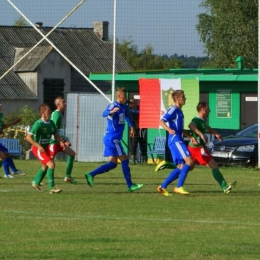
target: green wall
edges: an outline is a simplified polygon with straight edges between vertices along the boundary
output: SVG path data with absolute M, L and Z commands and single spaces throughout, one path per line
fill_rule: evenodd
M 209 124 L 212 128 L 235 129 L 240 129 L 240 112 L 241 108 L 240 99 L 240 93 L 257 93 L 257 82 L 249 82 L 243 81 L 245 82 L 227 81 L 207 81 L 203 82 L 200 82 L 200 92 L 208 92 L 209 96 L 209 103 L 211 112 L 209 118 Z M 222 118 L 217 116 L 217 91 L 224 91 L 226 90 L 231 91 L 231 117 Z

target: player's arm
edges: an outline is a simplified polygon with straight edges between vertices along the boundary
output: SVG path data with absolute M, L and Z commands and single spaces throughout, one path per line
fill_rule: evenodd
M 120 108 L 114 105 L 114 103 L 110 104 L 102 114 L 103 117 L 106 117 L 113 114 L 119 110 Z
M 166 122 L 168 122 L 164 119 L 162 119 L 159 121 L 159 125 L 162 126 L 165 130 L 169 132 L 169 134 L 170 134 L 174 135 L 175 133 L 174 129 L 172 129 L 168 126 Z
M 207 143 L 206 139 L 203 133 L 200 131 L 199 130 L 194 122 L 191 122 L 188 126 L 192 132 L 193 132 L 198 136 L 205 142 L 203 143 Z
M 19 118 L 15 119 L 14 121 L 7 123 L 3 124 L 2 129 L 5 129 L 13 125 L 15 125 L 19 123 L 20 121 L 21 123 L 21 119 Z
M 125 119 L 130 128 L 130 137 L 131 137 L 133 138 L 135 134 L 135 129 L 134 129 L 132 121 L 130 117 L 130 112 L 128 107 L 125 112 Z
M 209 126 L 207 128 L 207 132 L 214 135 L 219 141 L 223 141 L 223 140 L 222 136 Z
M 197 142 L 195 138 L 190 134 L 190 132 L 184 129 L 183 128 L 182 134 L 186 137 L 190 139 L 190 142 L 194 143 L 192 144 L 197 144 Z
M 37 148 L 39 151 L 40 152 L 44 152 L 44 148 L 38 143 L 33 139 L 34 134 L 30 133 L 28 133 L 25 138 L 32 146 L 37 147 Z

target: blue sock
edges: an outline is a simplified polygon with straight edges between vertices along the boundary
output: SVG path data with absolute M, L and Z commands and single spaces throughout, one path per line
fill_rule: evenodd
M 127 160 L 129 159 L 125 160 L 121 162 L 123 174 L 124 174 L 124 177 L 126 181 L 128 188 L 130 188 L 131 187 L 133 183 L 132 184 L 130 169 L 129 164 L 129 160 Z
M 181 170 L 179 168 L 175 168 L 168 176 L 164 181 L 161 186 L 163 188 L 167 188 L 168 185 L 179 177 Z
M 8 158 L 6 158 L 3 162 L 3 167 L 5 174 L 6 175 L 10 175 L 9 167 Z
M 188 173 L 190 169 L 190 166 L 186 164 L 184 164 L 183 168 L 181 170 L 177 185 L 176 187 L 178 188 L 183 186 Z
M 111 161 L 106 164 L 102 165 L 96 169 L 94 171 L 90 172 L 90 175 L 93 177 L 99 174 L 100 174 L 110 171 L 112 169 L 116 168 L 117 166 L 117 164 Z
M 15 166 L 12 158 L 11 157 L 7 157 L 6 159 L 8 163 L 10 168 L 11 168 L 12 172 L 17 172 L 18 171 Z

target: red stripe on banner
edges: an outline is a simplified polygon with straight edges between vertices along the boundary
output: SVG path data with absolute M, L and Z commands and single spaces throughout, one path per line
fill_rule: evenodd
M 139 127 L 142 128 L 159 128 L 160 112 L 161 107 L 160 100 L 160 86 L 159 79 L 139 79 L 139 83 L 140 103 L 140 110 Z

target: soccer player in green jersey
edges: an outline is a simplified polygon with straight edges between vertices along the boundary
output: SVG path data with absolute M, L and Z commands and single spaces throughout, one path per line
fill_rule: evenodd
M 77 182 L 71 175 L 73 167 L 74 160 L 76 155 L 75 151 L 70 148 L 71 144 L 66 138 L 65 136 L 62 136 L 62 140 L 65 145 L 65 149 L 58 143 L 53 139 L 51 141 L 51 151 L 52 151 L 51 155 L 53 159 L 58 152 L 63 152 L 67 154 L 66 172 L 65 176 L 64 181 L 69 183 L 76 184 Z M 51 117 L 51 119 L 55 124 L 58 130 L 59 135 L 61 135 L 62 124 L 63 114 L 66 108 L 66 102 L 63 97 L 57 97 L 54 102 L 55 106 L 56 106 L 56 110 L 52 112 Z
M 191 131 L 193 136 L 198 143 L 189 142 L 188 148 L 192 156 L 193 160 L 201 165 L 205 165 L 209 166 L 212 170 L 213 176 L 220 186 L 225 193 L 230 193 L 235 186 L 237 182 L 235 180 L 232 184 L 228 185 L 226 181 L 220 171 L 216 162 L 209 152 L 206 147 L 206 139 L 205 134 L 208 133 L 213 134 L 218 140 L 222 140 L 221 135 L 214 130 L 207 124 L 206 119 L 209 115 L 210 111 L 209 105 L 205 102 L 198 102 L 197 108 L 198 114 L 194 117 L 189 125 Z
M 54 179 L 54 174 L 55 164 L 53 159 L 51 156 L 50 146 L 50 142 L 52 135 L 59 144 L 65 149 L 65 145 L 63 142 L 61 137 L 59 136 L 57 128 L 52 120 L 50 120 L 51 110 L 48 104 L 43 104 L 39 106 L 39 110 L 41 117 L 33 124 L 32 128 L 27 135 L 26 139 L 32 146 L 32 151 L 35 157 L 41 162 L 42 166 L 36 175 L 33 180 L 32 187 L 39 191 L 43 191 L 43 186 L 42 188 L 41 182 L 47 173 L 47 177 L 49 185 L 50 193 L 58 193 L 63 191 L 55 186 Z

